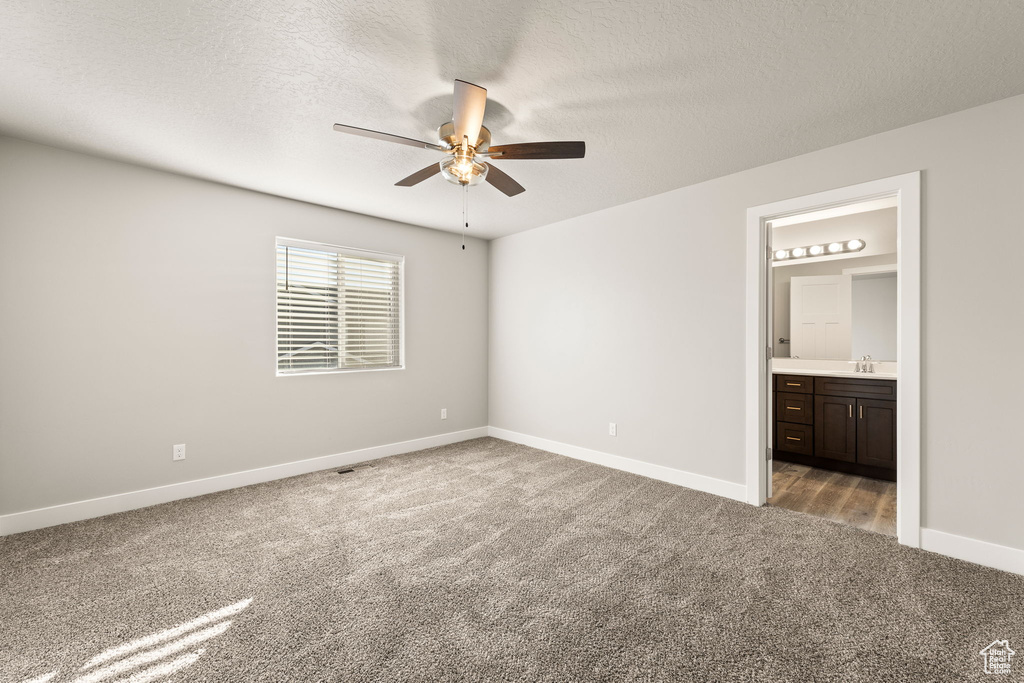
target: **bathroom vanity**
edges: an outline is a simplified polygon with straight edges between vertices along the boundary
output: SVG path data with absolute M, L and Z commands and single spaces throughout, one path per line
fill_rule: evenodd
M 777 371 L 774 375 L 774 459 L 892 481 L 896 481 L 896 380 L 876 378 L 870 374 L 836 373 L 791 374 Z

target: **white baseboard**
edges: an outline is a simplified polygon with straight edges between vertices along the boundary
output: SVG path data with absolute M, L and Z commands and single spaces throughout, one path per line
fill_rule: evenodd
M 1024 550 L 959 536 L 926 528 L 921 528 L 921 548 L 925 550 L 1012 573 L 1024 575 Z
M 488 435 L 494 437 L 554 453 L 620 470 L 685 487 L 706 492 L 739 501 L 746 501 L 746 486 L 710 477 L 568 444 L 493 427 L 488 427 Z
M 0 536 L 12 534 L 106 515 L 240 487 L 294 476 L 380 458 L 488 436 L 488 427 L 471 429 L 356 450 L 207 478 L 118 494 L 82 501 L 42 508 L 0 516 Z

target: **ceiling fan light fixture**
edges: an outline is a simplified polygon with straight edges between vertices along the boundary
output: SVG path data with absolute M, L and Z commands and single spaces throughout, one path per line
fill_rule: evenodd
M 474 161 L 473 156 L 457 154 L 447 157 L 439 162 L 441 174 L 448 181 L 458 185 L 477 185 L 487 177 L 488 165 Z
M 433 163 L 394 183 L 400 187 L 412 187 L 440 173 L 447 181 L 465 188 L 486 181 L 507 197 L 517 196 L 526 189 L 503 171 L 490 163 L 491 157 L 503 160 L 570 159 L 584 158 L 586 149 L 585 141 L 555 141 L 506 144 L 491 148 L 491 133 L 482 123 L 486 108 L 487 92 L 483 87 L 457 79 L 454 86 L 452 119 L 438 127 L 438 142 L 434 143 L 335 122 L 334 129 L 339 132 L 445 153 L 448 157 L 439 163 Z

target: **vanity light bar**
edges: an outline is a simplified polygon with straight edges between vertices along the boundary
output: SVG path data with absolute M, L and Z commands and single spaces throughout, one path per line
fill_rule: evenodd
M 773 260 L 778 261 L 839 254 L 844 253 L 858 252 L 865 248 L 866 244 L 862 239 L 851 239 L 851 240 L 812 245 L 787 249 L 776 250 L 773 255 Z

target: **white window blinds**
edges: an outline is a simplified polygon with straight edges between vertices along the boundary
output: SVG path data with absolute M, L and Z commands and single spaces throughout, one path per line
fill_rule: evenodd
M 279 374 L 402 367 L 402 287 L 403 257 L 293 240 L 277 239 L 277 366 Z

